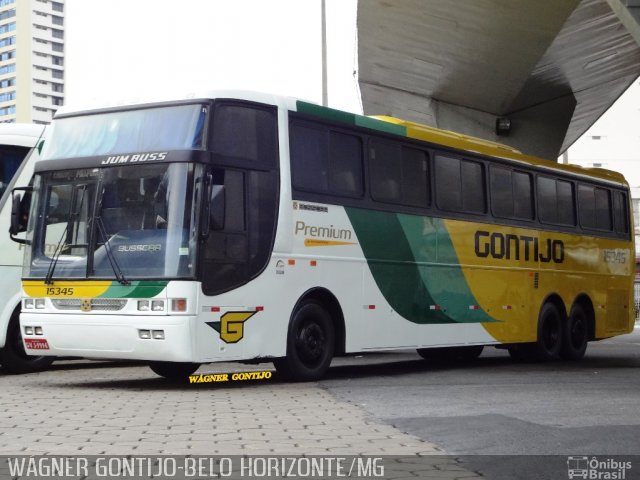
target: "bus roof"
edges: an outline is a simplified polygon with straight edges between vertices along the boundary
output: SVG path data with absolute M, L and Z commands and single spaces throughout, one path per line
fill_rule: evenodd
M 34 147 L 44 130 L 45 126 L 41 125 L 21 123 L 2 123 L 0 126 L 0 145 L 5 145 L 29 147 Z
M 152 97 L 127 101 L 78 106 L 63 106 L 57 112 L 55 118 L 96 111 L 109 110 L 135 106 L 203 99 L 230 98 L 245 100 L 274 105 L 291 110 L 295 110 L 334 121 L 360 126 L 469 152 L 507 160 L 525 165 L 536 166 L 567 173 L 595 178 L 629 187 L 623 175 L 617 172 L 599 168 L 586 168 L 575 165 L 560 164 L 554 161 L 527 155 L 512 147 L 496 142 L 454 132 L 440 129 L 388 116 L 365 116 L 338 110 L 290 97 L 254 91 L 228 89 L 230 90 L 210 90 L 196 91 L 185 94 L 176 94 L 166 95 L 161 98 Z

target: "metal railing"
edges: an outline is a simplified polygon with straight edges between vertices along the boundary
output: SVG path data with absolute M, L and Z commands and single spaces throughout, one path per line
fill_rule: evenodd
M 638 322 L 640 321 L 640 282 L 636 282 L 634 285 L 634 291 L 635 313 L 635 321 Z

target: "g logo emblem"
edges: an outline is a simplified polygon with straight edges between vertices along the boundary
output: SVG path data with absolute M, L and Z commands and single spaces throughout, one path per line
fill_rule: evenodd
M 205 322 L 220 334 L 220 338 L 226 343 L 237 343 L 244 337 L 244 323 L 256 313 L 254 310 L 249 312 L 228 312 L 222 315 L 219 322 Z

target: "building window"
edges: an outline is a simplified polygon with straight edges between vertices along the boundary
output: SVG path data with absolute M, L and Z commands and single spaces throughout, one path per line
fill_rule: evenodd
M 3 102 L 15 100 L 16 96 L 16 94 L 15 92 L 12 92 L 8 93 L 0 94 L 0 102 Z
M 52 28 L 51 31 L 52 31 L 52 35 L 54 38 L 63 39 L 64 37 L 64 32 L 61 30 Z
M 3 34 L 11 31 L 15 31 L 16 27 L 15 21 L 11 23 L 3 25 L 0 26 L 0 34 Z
M 9 18 L 15 17 L 16 13 L 16 11 L 15 9 L 11 9 L 3 12 L 0 12 L 0 21 L 5 20 Z
M 64 88 L 63 85 L 54 83 L 51 84 L 51 89 L 53 92 L 62 93 L 64 92 Z
M 8 73 L 13 72 L 16 70 L 16 65 L 14 64 L 10 64 L 12 65 L 8 65 L 1 67 L 0 68 L 0 75 L 3 75 Z
M 53 51 L 58 52 L 62 52 L 64 51 L 64 47 L 63 44 L 55 42 L 51 42 L 51 47 Z
M 56 79 L 63 79 L 63 73 L 62 71 L 52 70 L 52 77 Z
M 6 79 L 0 81 L 0 88 L 6 88 L 10 87 L 15 86 L 16 82 L 15 77 Z
M 16 112 L 16 107 L 14 106 L 8 106 L 10 107 L 0 108 L 0 115 L 8 115 L 15 114 Z
M 2 7 L 7 5 L 14 4 L 16 0 L 0 0 L 0 7 Z
M 62 106 L 63 104 L 63 98 L 57 97 L 53 97 L 52 95 L 52 104 L 58 106 Z
M 11 51 L 1 53 L 0 56 L 0 61 L 6 61 L 15 58 L 16 53 L 15 50 L 11 50 Z
M 52 23 L 55 25 L 63 26 L 63 17 L 61 17 L 53 15 L 52 18 Z
M 10 37 L 8 37 L 1 40 L 0 41 L 0 48 L 3 48 L 8 46 L 13 45 L 16 43 L 16 37 L 14 36 Z
M 55 65 L 59 66 L 63 66 L 63 58 L 58 56 L 52 56 L 52 63 Z
M 53 1 L 51 2 L 52 10 L 58 12 L 62 12 L 64 11 L 64 7 L 63 4 L 58 2 Z

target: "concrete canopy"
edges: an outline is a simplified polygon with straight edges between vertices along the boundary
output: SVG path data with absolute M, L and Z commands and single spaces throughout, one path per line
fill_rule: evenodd
M 554 160 L 599 118 L 640 74 L 640 0 L 393 0 L 360 0 L 358 6 L 358 31 L 359 81 L 365 114 L 384 114 L 505 143 L 525 152 Z M 512 127 L 508 135 L 496 136 L 495 123 L 498 117 L 509 117 Z

